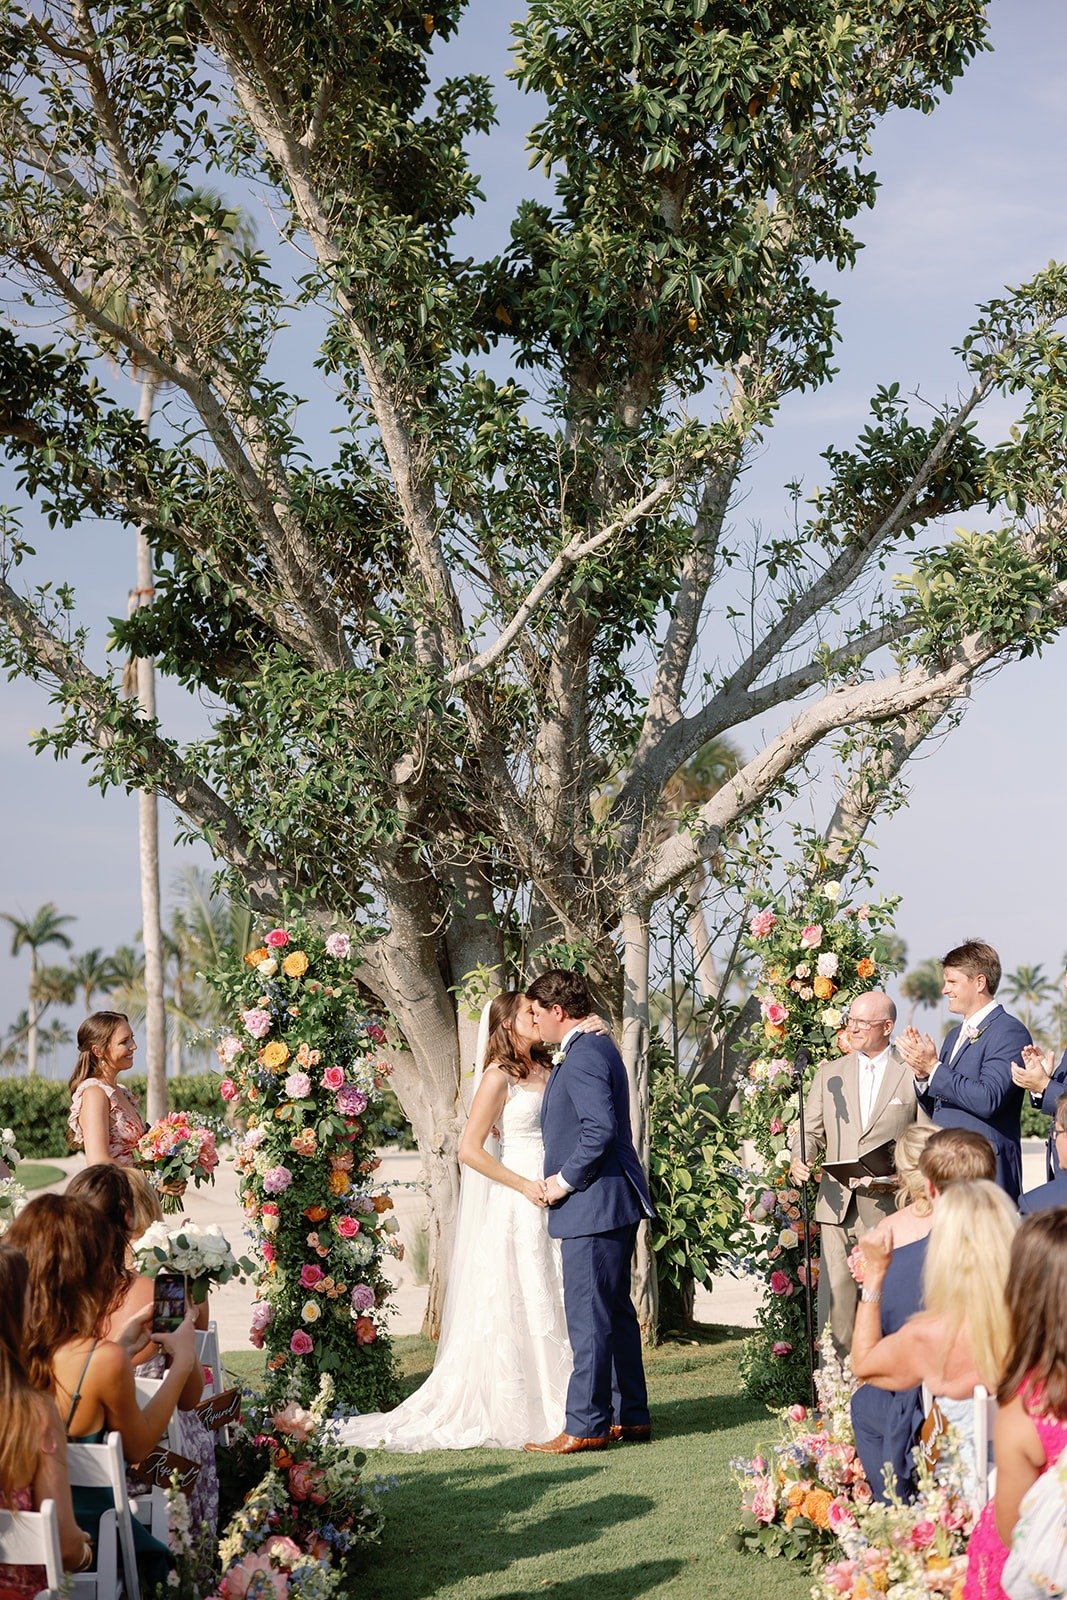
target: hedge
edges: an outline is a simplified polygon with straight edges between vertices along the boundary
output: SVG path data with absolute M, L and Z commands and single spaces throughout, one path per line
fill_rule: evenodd
M 67 1156 L 71 1153 L 67 1140 L 67 1120 L 71 1100 L 66 1083 L 47 1078 L 0 1078 L 0 1128 L 11 1128 L 21 1157 L 39 1159 Z M 211 1072 L 167 1079 L 170 1110 L 187 1110 L 208 1117 L 221 1118 L 227 1108 L 218 1093 L 221 1074 Z M 406 1149 L 414 1147 L 410 1127 L 392 1091 L 386 1091 L 374 1135 L 377 1143 Z M 144 1109 L 147 1083 L 143 1075 L 129 1075 L 121 1080 Z

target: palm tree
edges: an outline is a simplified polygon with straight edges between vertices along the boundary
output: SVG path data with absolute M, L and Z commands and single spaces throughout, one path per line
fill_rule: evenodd
M 903 977 L 900 983 L 900 993 L 911 1004 L 907 1023 L 911 1026 L 918 1008 L 936 1008 L 940 1001 L 943 988 L 943 975 L 940 961 L 928 957 Z
M 49 1050 L 49 1072 L 52 1077 L 56 1076 L 57 1055 L 60 1048 L 64 1048 L 73 1043 L 73 1036 L 68 1028 L 60 1018 L 54 1017 L 47 1028 L 42 1030 L 40 1037 L 41 1041 Z
M 110 994 L 116 985 L 117 977 L 113 958 L 105 955 L 101 949 L 94 948 L 72 958 L 69 970 L 76 985 L 80 988 L 86 1013 L 92 1012 L 93 997 L 98 993 Z
M 1023 1020 L 1029 1031 L 1033 1032 L 1033 1010 L 1056 993 L 1056 986 L 1045 974 L 1041 965 L 1021 964 L 1014 972 L 1006 974 L 1004 979 L 1007 998 L 1022 1008 Z
M 76 918 L 60 914 L 54 903 L 48 901 L 30 919 L 7 913 L 0 914 L 13 930 L 11 953 L 16 958 L 24 947 L 30 951 L 29 1005 L 27 1015 L 27 1071 L 31 1076 L 37 1073 L 37 1026 L 40 1013 L 40 1004 L 35 991 L 39 974 L 38 952 L 51 944 L 70 950 L 72 941 L 63 930 L 65 924 L 73 922 Z

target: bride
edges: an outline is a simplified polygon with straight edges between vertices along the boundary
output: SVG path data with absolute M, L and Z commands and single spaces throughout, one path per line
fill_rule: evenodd
M 530 1054 L 539 1041 L 530 1003 L 522 993 L 503 993 L 486 1009 L 479 1038 L 479 1063 L 484 1063 L 458 1153 L 464 1170 L 451 1273 L 443 1311 L 441 1335 L 432 1373 L 421 1387 L 391 1412 L 357 1416 L 341 1425 L 341 1439 L 351 1445 L 408 1452 L 483 1446 L 520 1449 L 527 1439 L 552 1438 L 564 1428 L 566 1390 L 572 1364 L 564 1314 L 560 1247 L 547 1233 L 539 1110 L 549 1070 Z M 499 1157 L 486 1145 L 499 1129 Z M 603 1028 L 598 1018 L 586 1025 Z

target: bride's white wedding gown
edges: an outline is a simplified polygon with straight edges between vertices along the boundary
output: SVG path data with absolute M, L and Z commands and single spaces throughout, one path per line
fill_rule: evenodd
M 573 1364 L 564 1319 L 560 1244 L 547 1236 L 546 1213 L 516 1191 L 467 1170 L 436 1360 L 427 1382 L 391 1412 L 361 1415 L 341 1424 L 341 1439 L 349 1445 L 409 1452 L 477 1447 L 520 1448 L 526 1441 L 552 1439 L 564 1428 L 566 1389 Z M 543 1176 L 539 1091 L 512 1082 L 499 1120 L 502 1164 L 526 1178 Z

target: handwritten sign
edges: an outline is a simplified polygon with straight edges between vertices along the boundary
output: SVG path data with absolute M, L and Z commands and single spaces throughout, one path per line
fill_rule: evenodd
M 216 1431 L 240 1419 L 241 1407 L 241 1391 L 237 1388 L 231 1388 L 214 1395 L 208 1396 L 195 1407 L 195 1412 L 208 1429 Z

